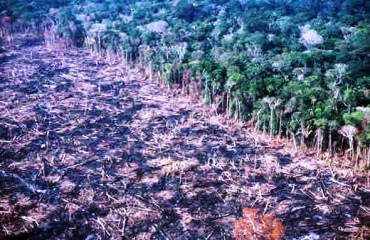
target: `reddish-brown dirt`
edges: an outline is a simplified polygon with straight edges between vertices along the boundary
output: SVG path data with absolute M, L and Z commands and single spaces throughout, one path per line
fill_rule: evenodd
M 109 60 L 100 60 L 81 49 L 64 50 L 47 48 L 43 41 L 27 36 L 23 36 L 4 48 L 0 57 L 0 239 L 148 239 L 232 239 L 234 223 L 242 216 L 242 209 L 250 207 L 258 209 L 261 213 L 274 215 L 283 222 L 285 239 L 366 239 L 369 235 L 369 213 L 370 191 L 366 187 L 366 181 L 350 169 L 333 166 L 318 160 L 310 152 L 293 155 L 289 144 L 243 128 L 222 116 L 215 116 L 203 106 L 184 96 L 175 96 L 157 84 L 148 82 L 139 70 L 117 63 L 109 64 Z

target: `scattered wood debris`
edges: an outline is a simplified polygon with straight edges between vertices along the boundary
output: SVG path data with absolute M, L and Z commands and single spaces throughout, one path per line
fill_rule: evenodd
M 370 193 L 364 177 L 358 175 L 349 169 L 347 173 L 315 159 L 308 153 L 292 156 L 287 143 L 244 129 L 221 116 L 212 115 L 212 111 L 183 96 L 173 97 L 165 88 L 148 82 L 141 70 L 129 68 L 119 63 L 104 63 L 80 48 L 67 51 L 46 48 L 43 42 L 24 36 L 15 36 L 13 45 L 9 45 L 0 57 L 0 137 L 0 238 L 24 236 L 41 239 L 120 239 L 124 236 L 128 239 L 230 239 L 233 235 L 233 227 L 244 208 L 258 208 L 260 213 L 277 216 L 283 222 L 285 239 L 329 239 L 333 238 L 364 239 L 370 237 Z

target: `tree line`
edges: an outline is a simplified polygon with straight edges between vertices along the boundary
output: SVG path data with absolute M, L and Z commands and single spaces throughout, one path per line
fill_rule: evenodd
M 178 88 L 184 93 L 192 95 L 207 104 L 212 104 L 217 112 L 225 112 L 229 117 L 248 122 L 255 128 L 268 133 L 290 138 L 295 144 L 314 148 L 318 154 L 323 151 L 345 154 L 363 167 L 369 169 L 370 121 L 370 2 L 365 0 L 232 0 L 228 1 L 214 0 L 171 0 L 153 1 L 109 0 L 105 1 L 65 0 L 54 1 L 38 0 L 27 2 L 16 0 L 2 0 L 0 4 L 2 19 L 10 16 L 13 27 L 28 25 L 32 29 L 42 29 L 48 42 L 55 45 L 62 38 L 71 45 L 84 46 L 104 57 L 117 56 L 127 64 L 142 67 L 153 81 L 159 79 L 172 88 Z

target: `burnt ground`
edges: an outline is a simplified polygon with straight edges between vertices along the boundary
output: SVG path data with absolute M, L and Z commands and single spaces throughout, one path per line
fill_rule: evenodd
M 138 70 L 100 60 L 81 49 L 48 49 L 43 41 L 27 36 L 22 36 L 0 54 L 0 239 L 121 239 L 123 235 L 127 239 L 231 239 L 233 226 L 245 207 L 257 208 L 262 212 L 279 216 L 285 227 L 285 239 L 331 239 L 366 239 L 369 235 L 369 211 L 370 193 L 365 180 L 348 168 L 329 165 L 316 159 L 310 152 L 294 154 L 289 143 L 258 134 L 220 116 L 215 116 L 203 106 L 184 96 L 175 96 L 157 84 L 151 83 Z

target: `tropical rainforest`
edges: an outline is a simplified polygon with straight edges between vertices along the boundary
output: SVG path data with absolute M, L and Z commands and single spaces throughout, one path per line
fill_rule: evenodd
M 0 102 L 0 179 L 4 179 L 0 186 L 8 190 L 0 191 L 0 237 L 83 239 L 249 239 L 364 239 L 370 236 L 370 174 L 370 0 L 165 0 L 152 1 L 122 0 L 32 0 L 0 0 L 1 33 L 0 50 Z M 21 170 L 22 159 L 27 159 L 29 166 Z M 56 206 L 62 206 L 68 213 L 64 216 Z M 22 197 L 13 189 L 23 189 Z M 45 205 L 33 206 L 43 200 Z M 70 155 L 70 164 L 65 163 Z

